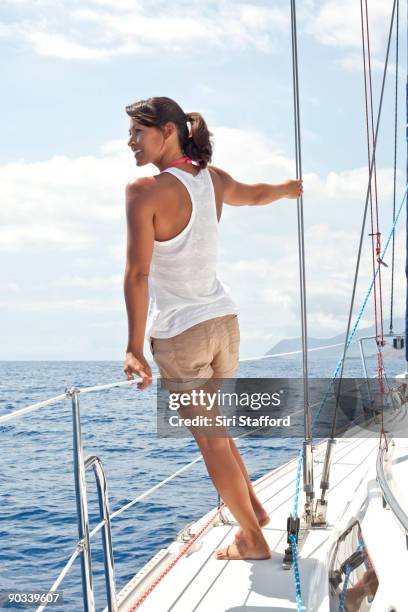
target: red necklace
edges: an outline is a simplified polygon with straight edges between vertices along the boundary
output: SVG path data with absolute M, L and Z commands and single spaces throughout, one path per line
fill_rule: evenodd
M 165 166 L 162 171 L 163 171 L 168 168 L 177 165 L 175 164 L 185 163 L 189 163 L 193 164 L 194 163 L 193 160 L 186 155 L 185 155 L 181 157 L 175 160 L 174 160 Z

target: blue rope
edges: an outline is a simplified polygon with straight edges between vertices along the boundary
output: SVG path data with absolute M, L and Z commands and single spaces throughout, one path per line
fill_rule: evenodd
M 303 612 L 304 608 L 302 603 L 301 588 L 299 568 L 298 564 L 297 549 L 296 537 L 293 533 L 289 537 L 292 546 L 293 556 L 293 564 L 295 581 L 296 589 L 296 594 L 297 612 Z
M 300 488 L 300 481 L 301 469 L 303 454 L 303 448 L 302 446 L 299 450 L 298 464 L 297 469 L 296 488 L 294 502 L 293 517 L 296 518 L 298 517 L 298 507 Z
M 367 293 L 360 308 L 355 322 L 347 340 L 346 346 L 348 349 L 354 337 L 371 293 L 378 273 L 380 264 L 379 264 L 372 279 Z M 407 183 L 403 198 L 400 205 L 392 227 L 381 255 L 381 259 L 383 259 L 387 251 L 390 242 L 395 231 L 395 228 L 398 222 L 402 209 L 406 199 L 408 190 L 408 185 Z M 325 404 L 330 394 L 330 386 L 329 386 L 324 396 L 320 406 L 312 422 L 312 430 L 319 416 L 321 411 Z M 333 382 L 336 378 L 341 368 L 343 361 L 343 355 L 338 362 L 331 378 Z
M 363 541 L 359 539 L 359 543 L 357 549 L 359 551 L 361 551 L 365 549 L 365 545 Z M 364 559 L 364 565 L 366 569 L 366 570 L 370 569 L 370 566 L 367 559 L 367 556 L 365 556 Z
M 350 565 L 346 565 L 346 569 L 344 581 L 342 590 L 340 594 L 339 601 L 339 612 L 344 612 L 345 608 L 345 599 L 346 593 L 348 586 L 349 579 L 352 572 L 352 568 Z M 360 540 L 358 545 L 356 551 L 357 552 L 363 551 L 365 548 L 364 541 Z M 368 569 L 369 568 L 366 557 L 364 560 L 365 567 Z
M 292 546 L 293 564 L 296 593 L 297 612 L 302 612 L 304 608 L 302 603 L 301 586 L 298 559 L 296 537 L 293 533 L 289 537 Z M 297 469 L 296 486 L 293 511 L 293 518 L 298 518 L 298 509 L 300 489 L 300 481 L 303 452 L 303 446 L 299 450 L 298 464 Z
M 339 612 L 344 612 L 345 610 L 345 598 L 349 580 L 350 575 L 352 570 L 351 566 L 347 565 L 346 567 L 346 571 L 342 590 L 340 594 L 339 601 Z

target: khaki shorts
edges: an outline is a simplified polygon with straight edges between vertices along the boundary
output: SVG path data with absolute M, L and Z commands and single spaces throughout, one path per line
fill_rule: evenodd
M 203 384 L 203 379 L 232 377 L 239 365 L 239 353 L 240 333 L 237 315 L 232 314 L 210 319 L 193 326 L 173 337 L 164 339 L 150 337 L 150 345 L 153 358 L 159 369 L 162 387 L 175 391 L 191 390 Z

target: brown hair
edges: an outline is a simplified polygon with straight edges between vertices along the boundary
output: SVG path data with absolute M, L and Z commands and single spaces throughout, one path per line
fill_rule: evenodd
M 185 113 L 175 101 L 167 97 L 152 97 L 146 100 L 142 100 L 129 105 L 125 108 L 127 114 L 141 124 L 149 127 L 154 126 L 158 127 L 170 121 L 174 123 L 176 127 L 180 146 L 184 153 L 199 164 L 200 168 L 206 168 L 207 164 L 211 162 L 213 145 L 212 144 L 212 135 L 209 131 L 206 123 L 201 114 L 197 112 Z M 187 124 L 188 121 L 191 125 L 191 129 L 190 134 Z

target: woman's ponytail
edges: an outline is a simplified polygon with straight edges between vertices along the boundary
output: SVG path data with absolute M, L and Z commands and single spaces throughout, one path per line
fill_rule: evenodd
M 189 156 L 192 160 L 197 162 L 201 168 L 206 168 L 207 164 L 211 162 L 213 148 L 211 140 L 212 135 L 209 131 L 206 123 L 201 114 L 197 112 L 186 113 L 186 121 L 190 123 L 191 127 L 189 136 L 186 141 L 183 148 L 185 154 Z
M 200 168 L 206 168 L 212 157 L 212 135 L 209 131 L 206 123 L 201 114 L 197 112 L 193 112 L 185 114 L 181 107 L 173 100 L 167 97 L 152 97 L 146 100 L 141 100 L 126 107 L 126 111 L 129 116 L 143 125 L 160 127 L 169 121 L 173 122 L 176 126 L 180 147 L 185 154 L 199 164 Z M 188 122 L 190 125 L 190 132 L 188 128 Z

